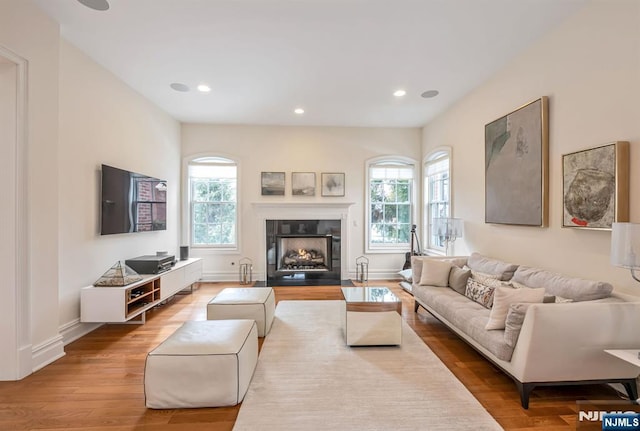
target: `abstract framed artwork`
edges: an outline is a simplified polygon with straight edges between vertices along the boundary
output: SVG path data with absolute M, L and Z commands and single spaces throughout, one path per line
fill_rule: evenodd
M 345 195 L 345 173 L 321 173 L 321 185 L 322 187 L 321 192 L 322 196 L 337 196 L 337 197 Z
M 601 146 L 563 155 L 562 160 L 563 195 L 563 216 L 562 227 L 604 230 L 611 230 L 613 222 L 625 222 L 629 220 L 629 143 L 625 141 L 618 141 Z
M 264 196 L 270 195 L 283 196 L 285 195 L 285 172 L 261 172 L 261 194 Z
M 292 196 L 315 196 L 316 190 L 316 174 L 313 172 L 292 172 L 292 176 L 291 180 L 292 184 Z
M 548 221 L 548 98 L 543 96 L 490 123 L 485 126 L 485 223 L 545 227 Z

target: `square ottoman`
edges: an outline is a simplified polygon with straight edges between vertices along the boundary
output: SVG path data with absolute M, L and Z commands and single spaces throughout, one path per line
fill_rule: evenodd
M 251 319 L 256 321 L 258 328 L 258 337 L 264 337 L 269 333 L 273 320 L 275 312 L 275 296 L 272 287 L 249 287 L 247 288 L 225 288 L 208 303 L 207 308 L 207 319 L 211 320 L 232 319 Z
M 258 356 L 257 326 L 253 320 L 226 320 L 222 321 L 187 321 L 164 341 L 147 355 L 144 374 L 145 403 L 148 408 L 163 409 L 211 407 L 236 405 L 243 400 L 254 372 Z

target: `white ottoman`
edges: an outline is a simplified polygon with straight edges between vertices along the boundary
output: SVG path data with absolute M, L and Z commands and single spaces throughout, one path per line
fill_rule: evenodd
M 251 320 L 226 320 L 222 321 L 187 321 L 162 343 L 147 355 L 144 374 L 144 384 L 146 407 L 156 409 L 166 409 L 229 406 L 238 404 L 243 400 L 252 377 L 257 362 L 258 352 L 257 325 Z
M 272 287 L 250 287 L 248 288 L 225 288 L 208 303 L 207 308 L 207 319 L 211 320 L 232 319 L 251 319 L 256 321 L 258 328 L 258 336 L 263 337 L 269 333 L 273 321 L 275 310 L 275 296 Z

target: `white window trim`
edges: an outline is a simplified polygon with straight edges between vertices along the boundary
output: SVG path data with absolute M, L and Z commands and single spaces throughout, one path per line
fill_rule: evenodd
M 229 154 L 214 152 L 206 152 L 193 154 L 183 157 L 182 170 L 182 194 L 183 198 L 181 201 L 181 244 L 202 252 L 199 254 L 240 254 L 241 234 L 242 230 L 241 225 L 241 165 L 238 158 Z M 191 193 L 189 181 L 189 163 L 195 160 L 208 157 L 212 157 L 228 159 L 234 162 L 236 166 L 236 181 L 237 185 L 236 208 L 236 242 L 235 246 L 198 245 L 194 246 L 191 239 L 191 222 L 190 211 Z
M 453 212 L 452 162 L 452 148 L 449 146 L 440 146 L 433 149 L 423 158 L 422 169 L 423 202 L 422 209 L 423 220 L 422 227 L 423 234 L 421 240 L 424 245 L 425 251 L 429 251 L 430 254 L 445 255 L 446 251 L 444 247 L 436 248 L 430 247 L 430 237 L 429 210 L 429 199 L 428 195 L 429 191 L 427 173 L 427 165 L 435 160 L 440 158 L 446 155 L 449 159 L 449 216 L 452 216 Z
M 419 205 L 417 198 L 419 196 L 418 191 L 420 184 L 420 167 L 417 160 L 405 156 L 393 155 L 375 157 L 370 159 L 365 162 L 365 205 L 364 203 L 365 221 L 364 229 L 365 249 L 365 253 L 376 254 L 405 253 L 409 251 L 410 243 L 408 245 L 402 244 L 398 245 L 376 246 L 371 245 L 369 236 L 370 228 L 370 170 L 371 166 L 384 162 L 395 162 L 413 166 L 413 184 L 411 192 L 412 205 L 411 206 L 411 220 L 410 224 L 414 224 L 417 219 L 417 213 Z

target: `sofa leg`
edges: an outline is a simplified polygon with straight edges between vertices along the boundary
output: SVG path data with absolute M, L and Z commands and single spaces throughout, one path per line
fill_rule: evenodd
M 635 402 L 638 400 L 638 393 L 637 384 L 635 379 L 630 379 L 623 382 L 622 383 L 625 389 L 630 400 L 630 401 Z
M 417 314 L 419 306 L 421 304 L 417 303 L 419 302 L 414 300 L 414 312 L 416 312 Z
M 535 387 L 535 385 L 531 383 L 522 383 L 517 381 L 515 382 L 519 392 L 521 400 L 521 404 L 524 409 L 528 409 L 529 403 L 529 398 L 530 394 Z

